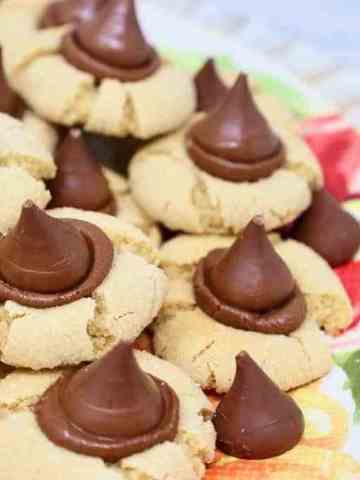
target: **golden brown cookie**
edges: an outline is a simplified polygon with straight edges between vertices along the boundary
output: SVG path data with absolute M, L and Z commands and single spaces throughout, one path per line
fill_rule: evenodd
M 204 313 L 196 304 L 192 283 L 193 276 L 197 263 L 212 250 L 216 248 L 228 248 L 235 240 L 230 237 L 181 235 L 163 244 L 160 252 L 161 263 L 169 278 L 170 283 L 169 292 L 162 311 L 154 327 L 154 346 L 157 354 L 185 369 L 204 388 L 214 389 L 220 393 L 227 391 L 233 380 L 235 365 L 233 360 L 239 351 L 246 350 L 282 389 L 287 390 L 311 381 L 322 376 L 328 372 L 331 366 L 331 358 L 330 351 L 323 333 L 319 330 L 319 325 L 329 333 L 336 334 L 352 322 L 352 309 L 347 295 L 339 280 L 324 260 L 307 247 L 294 241 L 281 241 L 278 236 L 272 239 L 276 251 L 285 262 L 305 297 L 308 312 L 305 320 L 301 327 L 288 335 L 258 333 L 236 329 L 217 322 Z
M 320 165 L 304 141 L 300 138 L 296 123 L 289 113 L 273 98 L 262 93 L 254 95 L 256 102 L 283 143 L 286 150 L 286 163 L 271 175 L 254 182 L 235 182 L 216 177 L 199 168 L 191 159 L 186 146 L 186 139 L 191 125 L 176 133 L 150 144 L 136 154 L 130 166 L 130 184 L 135 199 L 152 218 L 162 223 L 171 230 L 202 234 L 216 233 L 231 234 L 241 231 L 251 218 L 257 215 L 263 215 L 266 229 L 270 231 L 289 224 L 308 208 L 311 202 L 311 192 L 321 187 L 323 180 Z M 197 122 L 204 114 L 197 114 L 192 121 Z M 157 185 L 153 186 L 155 177 Z
M 212 407 L 209 401 L 194 382 L 178 368 L 145 352 L 137 352 L 136 357 L 140 365 L 146 372 L 156 376 L 169 384 L 177 394 L 180 402 L 180 421 L 178 433 L 174 442 L 165 442 L 138 454 L 125 458 L 114 464 L 107 463 L 100 459 L 71 452 L 57 446 L 49 441 L 37 425 L 33 412 L 28 407 L 34 405 L 47 388 L 54 383 L 62 372 L 56 371 L 33 373 L 22 371 L 10 373 L 0 380 L 0 406 L 2 411 L 0 419 L 3 431 L 0 441 L 0 449 L 3 454 L 0 459 L 0 471 L 10 480 L 19 480 L 23 478 L 25 464 L 28 477 L 38 480 L 46 480 L 50 477 L 58 478 L 66 470 L 72 476 L 81 478 L 110 480 L 130 478 L 136 480 L 148 479 L 161 480 L 167 478 L 177 480 L 200 480 L 205 472 L 205 464 L 213 460 L 215 445 L 215 431 L 210 419 Z M 29 458 L 29 447 L 32 453 Z M 61 473 L 58 467 L 61 463 Z
M 176 129 L 189 118 L 195 107 L 195 94 L 191 76 L 175 67 L 165 59 L 161 58 L 161 66 L 151 76 L 134 82 L 106 78 L 97 83 L 94 75 L 80 70 L 69 63 L 60 52 L 64 36 L 71 30 L 69 25 L 52 28 L 38 29 L 39 23 L 50 1 L 40 0 L 7 0 L 1 4 L 0 15 L 0 30 L 3 29 L 0 40 L 4 47 L 4 67 L 11 85 L 24 99 L 34 112 L 53 122 L 68 126 L 81 124 L 90 132 L 121 137 L 129 135 L 139 138 L 149 138 Z M 57 95 L 50 95 L 54 90 Z
M 40 309 L 21 305 L 12 301 L 7 301 L 0 306 L 0 360 L 7 364 L 36 370 L 76 364 L 94 359 L 120 340 L 134 341 L 138 336 L 152 321 L 161 307 L 167 288 L 167 280 L 163 272 L 156 266 L 158 262 L 158 254 L 147 237 L 137 228 L 109 215 L 72 209 L 59 209 L 49 212 L 56 218 L 68 218 L 89 222 L 100 228 L 112 242 L 114 249 L 114 256 L 111 268 L 104 281 L 93 291 L 92 295 L 63 305 Z

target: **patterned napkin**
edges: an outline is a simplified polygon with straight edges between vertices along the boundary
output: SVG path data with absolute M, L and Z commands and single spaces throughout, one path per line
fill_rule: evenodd
M 291 393 L 303 411 L 306 421 L 306 428 L 304 437 L 298 446 L 291 451 L 276 458 L 258 461 L 240 460 L 217 452 L 215 462 L 208 468 L 205 479 L 212 480 L 360 480 L 360 261 L 355 261 L 335 270 L 348 292 L 354 306 L 354 322 L 343 334 L 335 338 L 328 338 L 332 348 L 335 366 L 332 371 L 326 378 L 301 388 Z M 301 120 L 301 133 L 319 159 L 324 171 L 327 187 L 360 221 L 360 135 L 338 115 L 318 116 L 304 95 L 268 73 L 255 75 L 263 90 L 280 98 Z M 196 70 L 205 60 L 200 55 L 167 51 L 177 63 L 186 68 Z M 219 64 L 224 68 L 232 68 L 232 63 L 226 58 L 219 58 Z M 217 402 L 219 398 L 211 397 L 212 401 Z

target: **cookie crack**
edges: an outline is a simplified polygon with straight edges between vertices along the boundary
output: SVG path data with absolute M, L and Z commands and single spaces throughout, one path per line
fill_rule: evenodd
M 295 337 L 292 337 L 299 345 L 302 351 L 307 363 L 307 367 L 306 370 L 308 371 L 312 371 L 312 361 L 310 356 L 305 347 L 304 343 L 302 339 L 294 336 Z
M 192 362 L 194 363 L 198 361 L 208 350 L 212 348 L 212 347 L 216 342 L 217 341 L 213 340 L 211 342 L 204 347 L 192 357 Z

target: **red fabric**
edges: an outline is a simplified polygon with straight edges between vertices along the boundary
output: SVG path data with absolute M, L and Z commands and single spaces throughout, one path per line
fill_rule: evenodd
M 335 270 L 347 291 L 352 303 L 354 310 L 354 322 L 348 329 L 352 329 L 360 323 L 360 261 L 352 262 L 340 267 Z
M 326 186 L 329 191 L 340 201 L 351 198 L 360 198 L 360 135 L 338 115 L 332 115 L 325 117 L 312 118 L 303 122 L 302 127 L 303 136 L 311 148 L 318 158 L 323 168 Z

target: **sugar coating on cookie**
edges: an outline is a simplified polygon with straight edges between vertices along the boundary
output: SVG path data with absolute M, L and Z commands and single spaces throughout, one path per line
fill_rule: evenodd
M 161 314 L 154 327 L 155 334 L 154 338 L 155 352 L 160 356 L 182 367 L 199 383 L 205 388 L 215 389 L 220 393 L 227 391 L 232 382 L 235 368 L 233 360 L 240 350 L 246 350 L 265 371 L 282 389 L 287 390 L 321 377 L 331 368 L 331 354 L 319 326 L 332 334 L 338 334 L 352 322 L 352 308 L 348 297 L 340 281 L 325 261 L 309 248 L 292 240 L 282 242 L 277 236 L 273 240 L 275 250 L 285 262 L 305 297 L 308 313 L 305 321 L 300 328 L 289 335 L 272 335 L 239 330 L 218 323 L 203 312 L 196 306 L 192 281 L 196 264 L 213 249 L 229 247 L 233 242 L 234 238 L 211 235 L 203 236 L 180 235 L 164 244 L 160 250 L 161 262 L 170 280 L 169 291 Z
M 151 478 L 155 480 L 163 480 L 164 478 L 200 480 L 205 472 L 205 465 L 213 460 L 215 445 L 215 433 L 210 418 L 213 409 L 209 401 L 194 382 L 177 367 L 144 352 L 137 352 L 136 357 L 141 367 L 147 372 L 165 381 L 174 389 L 180 401 L 180 420 L 178 433 L 174 442 L 165 442 L 143 452 L 123 459 L 115 464 L 109 464 L 99 459 L 74 453 L 53 445 L 40 430 L 33 414 L 27 407 L 34 405 L 47 388 L 54 383 L 61 373 L 57 372 L 43 372 L 34 374 L 18 371 L 9 374 L 0 381 L 0 404 L 4 411 L 1 422 L 5 433 L 0 441 L 1 452 L 10 452 L 0 457 L 0 470 L 15 480 L 22 478 L 24 465 L 26 464 L 28 475 L 37 474 L 41 468 L 39 480 L 58 475 L 58 465 L 62 464 L 62 468 L 90 479 L 102 478 L 112 480 L 131 477 L 136 480 Z M 31 459 L 28 455 L 30 444 L 32 449 Z M 18 435 L 19 428 L 23 433 Z
M 69 126 L 81 124 L 91 132 L 121 137 L 132 135 L 138 138 L 149 138 L 175 129 L 185 122 L 195 109 L 195 93 L 191 76 L 162 59 L 160 67 L 151 75 L 135 82 L 121 82 L 115 79 L 105 78 L 97 84 L 94 75 L 80 70 L 69 63 L 60 52 L 65 35 L 70 31 L 69 25 L 48 29 L 39 29 L 38 25 L 50 1 L 36 0 L 29 2 L 19 2 L 15 0 L 7 0 L 1 5 L 0 25 L 7 23 L 1 36 L 5 48 L 4 59 L 4 67 L 11 85 L 26 101 L 36 113 L 51 121 Z M 16 34 L 22 30 L 15 43 L 12 33 Z M 58 95 L 48 95 L 52 91 L 56 91 Z M 174 89 L 167 86 L 176 85 Z
M 0 357 L 3 362 L 14 366 L 31 368 L 36 370 L 64 365 L 71 365 L 95 359 L 119 340 L 133 341 L 153 320 L 160 308 L 167 290 L 166 276 L 156 265 L 158 261 L 158 254 L 147 237 L 135 227 L 108 215 L 71 209 L 60 209 L 49 212 L 55 217 L 82 220 L 97 225 L 113 243 L 115 253 L 111 269 L 104 281 L 94 291 L 91 296 L 64 305 L 41 309 L 24 306 L 8 300 L 0 307 Z

